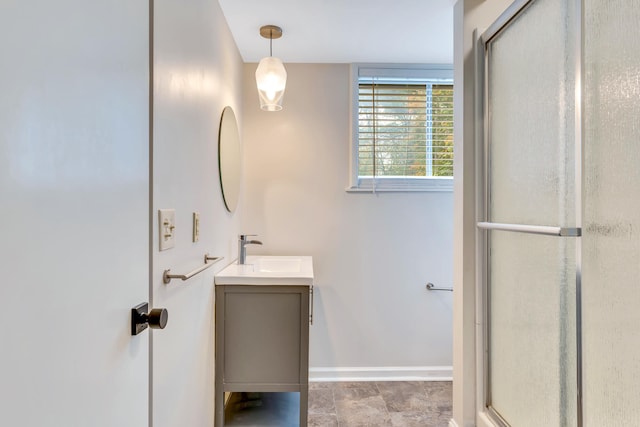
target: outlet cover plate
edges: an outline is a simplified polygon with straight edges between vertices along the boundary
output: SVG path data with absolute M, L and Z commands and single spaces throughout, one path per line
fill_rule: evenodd
M 200 216 L 199 212 L 193 212 L 193 226 L 192 241 L 194 242 L 198 242 L 199 240 L 200 228 Z

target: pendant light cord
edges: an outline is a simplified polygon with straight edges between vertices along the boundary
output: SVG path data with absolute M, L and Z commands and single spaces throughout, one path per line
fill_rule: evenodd
M 273 29 L 270 29 L 270 57 L 272 57 L 272 47 L 273 33 Z

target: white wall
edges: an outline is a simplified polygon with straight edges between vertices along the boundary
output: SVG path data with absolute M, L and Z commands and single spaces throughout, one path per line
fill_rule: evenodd
M 223 109 L 227 104 L 233 107 L 241 125 L 242 62 L 217 1 L 213 0 L 191 0 L 187 8 L 183 3 L 166 0 L 155 0 L 155 59 L 153 168 L 153 306 L 168 308 L 169 320 L 166 330 L 153 332 L 153 422 L 155 427 L 196 426 L 212 427 L 214 410 L 214 327 L 213 322 L 214 294 L 213 275 L 235 258 L 239 219 L 243 209 L 240 205 L 233 215 L 226 212 L 219 185 L 217 148 L 219 121 Z M 158 225 L 157 210 L 161 208 L 175 208 L 177 221 L 175 249 L 158 252 Z M 203 255 L 225 256 L 223 261 L 185 282 L 174 280 L 168 285 L 162 283 L 162 271 L 169 267 L 173 273 L 184 274 L 203 264 Z M 191 239 L 193 211 L 200 212 L 200 240 L 194 244 Z
M 311 329 L 310 363 L 312 368 L 311 377 L 356 376 L 366 377 L 415 375 L 432 376 L 451 375 L 452 353 L 452 298 L 449 292 L 426 292 L 425 285 L 428 280 L 443 286 L 451 286 L 452 279 L 453 193 L 398 193 L 362 194 L 347 193 L 350 138 L 350 73 L 348 65 L 286 64 L 288 79 L 283 112 L 260 112 L 254 77 L 256 64 L 244 64 L 244 199 L 243 232 L 257 233 L 265 246 L 249 246 L 249 252 L 256 254 L 300 254 L 313 256 L 316 277 L 315 322 Z M 360 367 L 372 368 L 363 373 L 353 369 Z M 328 368 L 328 372 L 318 372 L 316 368 Z

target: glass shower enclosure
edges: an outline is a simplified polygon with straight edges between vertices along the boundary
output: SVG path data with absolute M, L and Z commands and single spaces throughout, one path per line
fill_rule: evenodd
M 486 408 L 496 425 L 520 427 L 638 426 L 640 420 L 640 48 L 635 44 L 640 37 L 640 4 L 633 0 L 521 0 L 514 3 L 479 39 L 479 74 L 482 79 L 483 118 L 478 147 L 484 158 L 478 201 L 479 265 L 483 287 L 485 372 L 484 376 Z

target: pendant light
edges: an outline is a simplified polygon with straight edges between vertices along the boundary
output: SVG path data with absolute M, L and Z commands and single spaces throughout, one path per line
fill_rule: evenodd
M 285 90 L 287 74 L 282 61 L 278 58 L 272 56 L 272 40 L 282 37 L 282 28 L 272 25 L 267 25 L 260 28 L 260 36 L 270 39 L 270 56 L 264 58 L 260 61 L 255 74 L 261 109 L 267 111 L 278 111 L 282 109 L 282 100 Z

